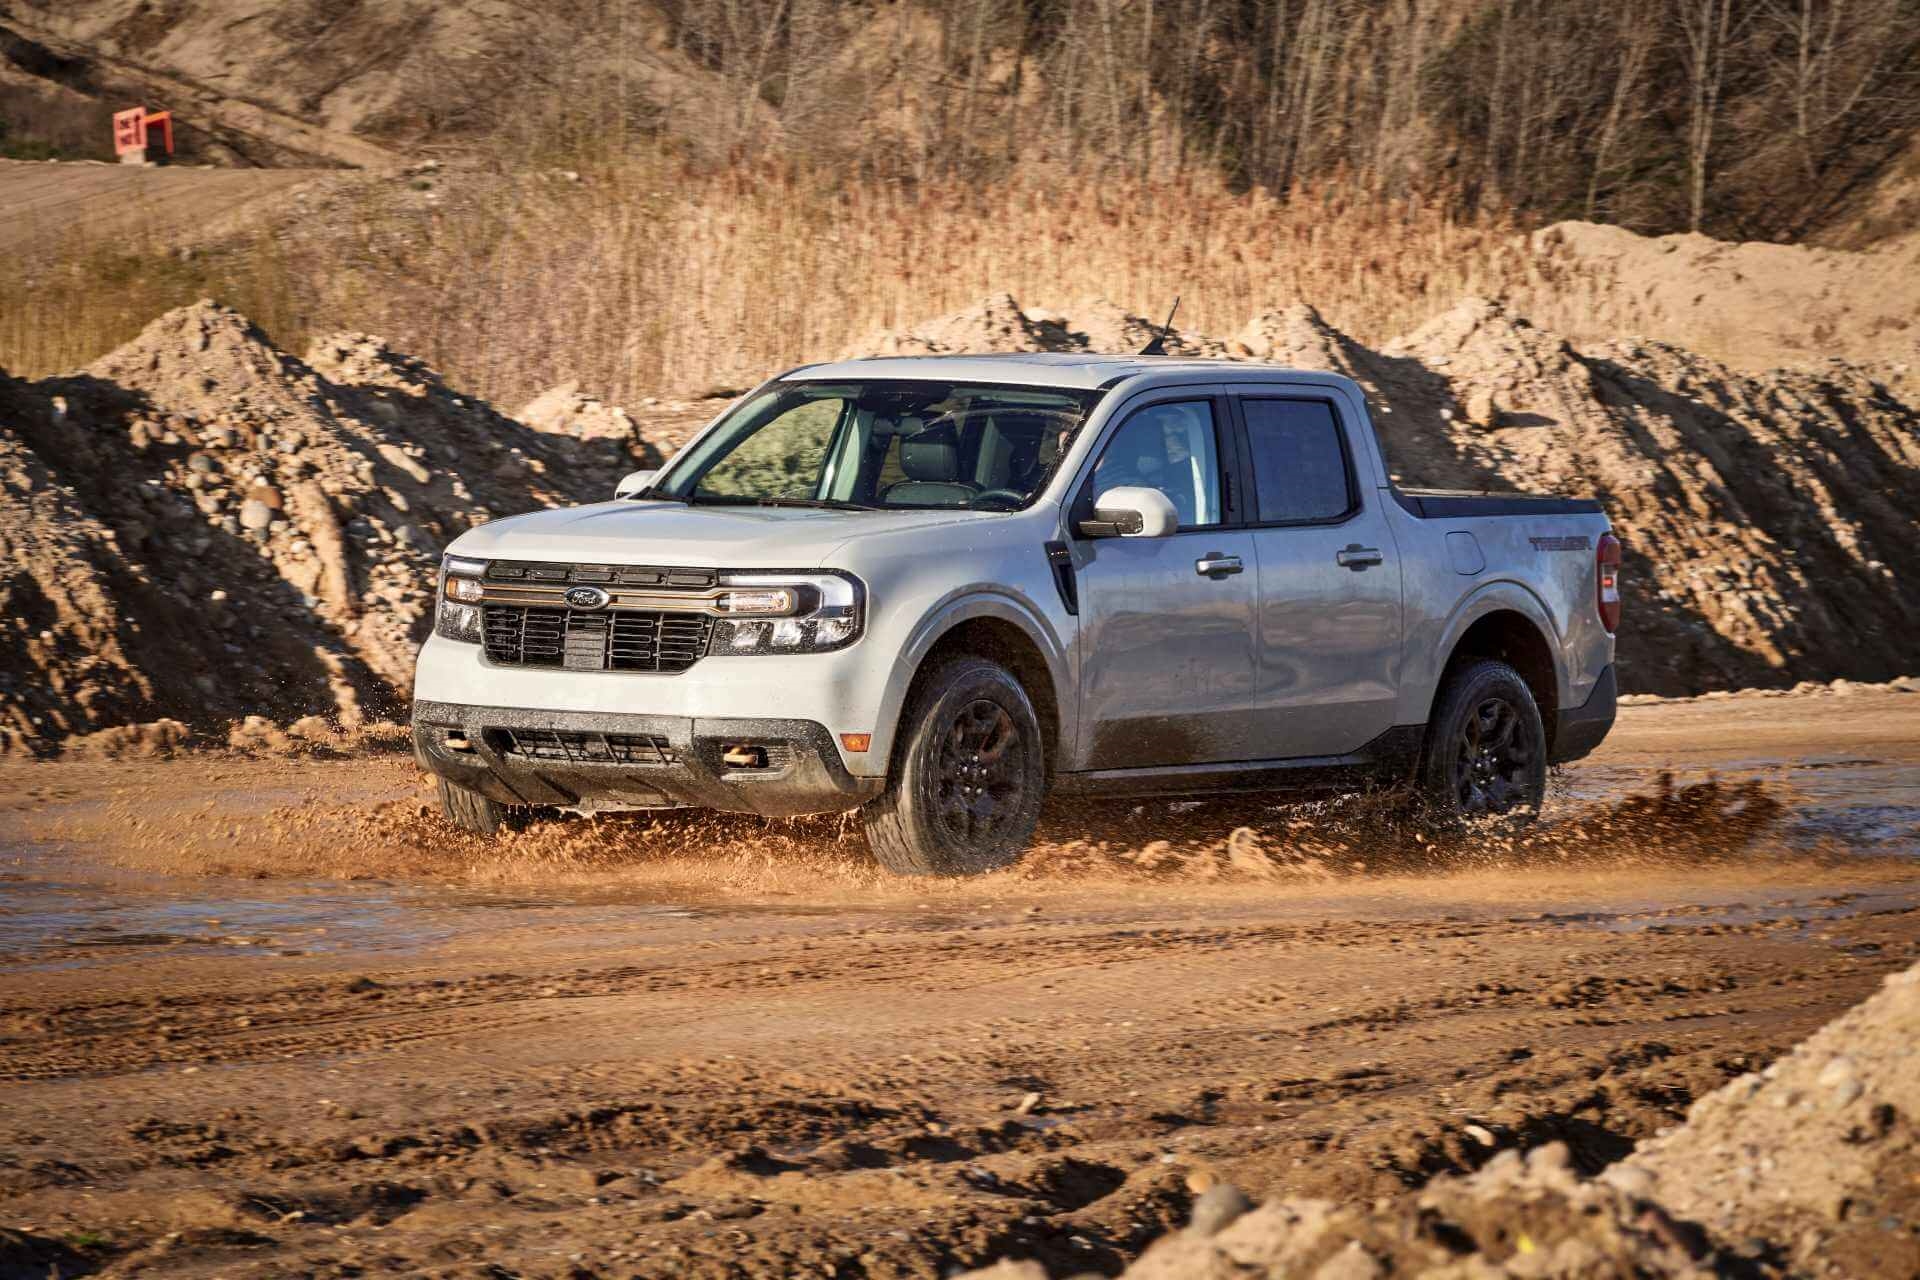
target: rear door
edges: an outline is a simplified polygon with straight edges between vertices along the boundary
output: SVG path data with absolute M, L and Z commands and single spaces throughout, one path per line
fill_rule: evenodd
M 1353 434 L 1364 425 L 1344 420 L 1341 402 L 1323 388 L 1238 388 L 1231 398 L 1248 489 L 1247 520 L 1258 556 L 1258 653 L 1253 704 L 1261 758 L 1277 759 L 1337 755 L 1353 752 L 1392 726 L 1397 702 L 1402 629 L 1401 567 L 1378 487 L 1364 483 L 1362 443 Z
M 1129 408 L 1104 441 L 1070 511 L 1074 521 L 1090 516 L 1097 493 L 1119 486 L 1142 485 L 1167 493 L 1181 519 L 1180 531 L 1163 538 L 1102 538 L 1082 542 L 1083 562 L 1077 576 L 1081 607 L 1081 768 L 1095 770 L 1211 763 L 1243 759 L 1248 754 L 1257 656 L 1255 612 L 1257 572 L 1252 535 L 1235 527 L 1241 473 L 1230 410 L 1215 388 L 1168 388 Z

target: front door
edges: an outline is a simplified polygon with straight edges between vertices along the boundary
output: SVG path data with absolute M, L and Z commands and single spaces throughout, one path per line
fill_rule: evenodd
M 1261 758 L 1278 759 L 1340 755 L 1355 751 L 1392 726 L 1397 705 L 1402 634 L 1402 572 L 1380 489 L 1361 483 L 1359 443 L 1331 399 L 1310 394 L 1247 394 L 1236 397 L 1252 486 L 1247 517 L 1258 554 L 1259 663 L 1254 700 Z
M 1164 399 L 1134 409 L 1105 441 L 1077 511 L 1089 511 L 1098 494 L 1114 487 L 1146 485 L 1168 495 L 1180 517 L 1179 531 L 1167 537 L 1104 537 L 1082 544 L 1086 558 L 1080 571 L 1081 769 L 1099 770 L 1212 763 L 1245 759 L 1250 753 L 1256 650 L 1256 598 L 1258 571 L 1252 534 L 1231 528 L 1235 467 L 1225 402 L 1182 388 L 1184 398 Z

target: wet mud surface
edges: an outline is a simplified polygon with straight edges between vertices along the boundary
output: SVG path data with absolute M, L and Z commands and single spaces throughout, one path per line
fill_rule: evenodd
M 1015 871 L 964 884 L 887 881 L 842 823 L 764 824 L 694 817 L 544 824 L 494 848 L 451 835 L 422 813 L 419 781 L 403 758 L 18 765 L 0 776 L 0 1271 L 172 1275 L 935 1275 L 1004 1255 L 1039 1258 L 1056 1274 L 1117 1271 L 1221 1179 L 1256 1195 L 1369 1200 L 1556 1139 L 1592 1174 L 1683 1117 L 1692 1100 L 1777 1056 L 1920 956 L 1920 695 L 1633 706 L 1604 753 L 1561 779 L 1549 823 L 1525 840 L 1426 845 L 1365 806 L 1112 809 L 1050 815 L 1040 847 Z

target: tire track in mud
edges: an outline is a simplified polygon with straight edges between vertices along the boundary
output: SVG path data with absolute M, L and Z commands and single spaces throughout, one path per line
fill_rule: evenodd
M 1804 903 L 1747 925 L 1637 911 L 1593 921 L 1521 918 L 1175 923 L 988 921 L 701 938 L 702 925 L 583 964 L 577 952 L 522 953 L 503 935 L 495 961 L 459 957 L 323 978 L 262 964 L 193 960 L 149 977 L 127 956 L 112 997 L 9 975 L 0 1070 L 53 1073 L 16 1084 L 0 1125 L 0 1191 L 37 1221 L 116 1226 L 115 1264 L 169 1274 L 407 1273 L 468 1276 L 484 1265 L 518 1276 L 811 1274 L 929 1276 L 1005 1253 L 1042 1258 L 1056 1271 L 1112 1269 L 1185 1216 L 1196 1188 L 1225 1177 L 1267 1194 L 1379 1195 L 1550 1137 L 1568 1140 L 1583 1167 L 1600 1168 L 1730 1075 L 1759 1065 L 1914 952 L 1920 931 L 1912 905 L 1818 922 Z M 189 1062 L 231 1068 L 211 1075 L 152 1069 Z
M 1198 986 L 1223 955 L 1250 954 L 1263 947 L 1381 948 L 1383 934 L 1398 953 L 1493 936 L 1503 925 L 1447 921 L 1091 929 L 1081 926 L 1044 936 L 1012 936 L 995 929 L 992 948 L 982 948 L 973 929 L 930 938 L 916 932 L 879 940 L 863 935 L 859 954 L 821 957 L 817 941 L 755 936 L 692 964 L 674 947 L 660 948 L 660 960 L 532 975 L 489 974 L 460 979 L 360 979 L 274 988 L 175 990 L 151 1003 L 65 1001 L 37 1009 L 31 996 L 13 1003 L 2 1026 L 41 1034 L 58 1026 L 65 1040 L 51 1049 L 36 1035 L 0 1038 L 0 1079 L 51 1079 L 66 1074 L 136 1071 L 185 1062 L 242 1062 L 389 1048 L 449 1037 L 540 1027 L 591 1016 L 591 1000 L 686 993 L 802 992 L 851 985 L 882 985 L 955 996 L 1018 983 L 1067 992 L 1058 999 L 1102 1000 L 1131 988 L 1134 966 L 1149 966 L 1162 986 Z M 1317 1034 L 1347 1026 L 1379 1027 L 1473 1010 L 1496 1015 L 1541 1005 L 1564 1009 L 1625 1002 L 1645 1005 L 1692 993 L 1691 981 L 1724 993 L 1735 985 L 1729 977 L 1653 979 L 1594 971 L 1606 952 L 1585 950 L 1561 956 L 1562 965 L 1589 971 L 1548 991 L 1535 986 L 1543 976 L 1509 972 L 1496 957 L 1469 993 L 1447 991 L 1413 1004 L 1403 998 L 1288 1027 L 1289 1034 Z M 1298 982 L 1265 983 L 1249 989 L 1241 976 L 1229 990 L 1211 985 L 1202 999 L 1161 1004 L 1161 1010 L 1248 1016 L 1273 1014 L 1302 996 Z M 1763 936 L 1777 931 L 1776 921 L 1742 925 L 1662 926 L 1667 937 L 1715 937 L 1732 930 Z M 979 1031 L 999 1034 L 1029 1025 L 1018 1019 L 980 1024 Z M 1907 908 L 1888 910 L 1894 920 L 1914 914 Z M 513 1009 L 483 1016 L 475 1012 L 503 1005 Z

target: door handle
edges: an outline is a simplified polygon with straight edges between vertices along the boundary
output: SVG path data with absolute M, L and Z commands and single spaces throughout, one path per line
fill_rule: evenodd
M 1362 571 L 1369 566 L 1382 564 L 1384 560 L 1383 553 L 1379 549 L 1363 547 L 1358 544 L 1352 544 L 1336 553 L 1336 562 L 1340 565 L 1355 571 Z
M 1243 572 L 1244 567 L 1241 557 L 1211 553 L 1205 557 L 1195 561 L 1195 570 L 1197 574 L 1217 580 L 1223 577 Z

